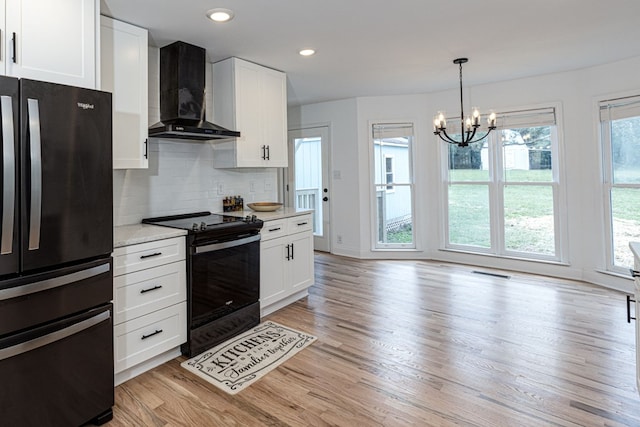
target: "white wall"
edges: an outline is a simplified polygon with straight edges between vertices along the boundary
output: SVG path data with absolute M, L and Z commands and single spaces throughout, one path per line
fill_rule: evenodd
M 245 205 L 253 201 L 277 201 L 277 168 L 255 169 L 213 169 L 213 142 L 188 142 L 157 139 L 152 138 L 149 144 L 149 168 L 140 170 L 114 170 L 114 225 L 139 224 L 142 218 L 149 217 L 208 210 L 214 212 L 222 212 L 222 201 L 225 196 L 240 195 L 244 198 Z M 159 73 L 158 68 L 159 52 L 158 48 L 149 48 L 149 124 L 159 122 Z M 212 94 L 207 91 L 207 117 L 212 117 Z M 211 82 L 210 67 L 207 67 L 207 82 Z M 218 191 L 218 186 L 222 186 L 222 192 Z
M 302 123 L 313 126 L 324 125 L 329 125 L 330 152 L 331 191 L 329 195 L 331 206 L 331 239 L 334 253 L 355 256 L 360 255 L 360 236 L 363 229 L 368 233 L 367 227 L 361 228 L 358 220 L 363 216 L 369 216 L 369 210 L 361 211 L 360 200 L 361 189 L 358 174 L 359 167 L 356 163 L 361 156 L 357 142 L 358 136 L 355 124 L 357 120 L 357 105 L 355 99 L 345 100 L 321 103 L 306 106 L 302 109 L 295 108 L 288 111 L 288 117 L 289 129 L 295 129 L 296 124 Z M 343 243 L 337 246 L 338 236 L 340 236 Z
M 598 100 L 607 97 L 640 93 L 640 56 L 626 60 L 592 68 L 465 88 L 465 105 L 502 111 L 525 106 L 554 104 L 559 106 L 561 153 L 564 158 L 564 179 L 566 186 L 566 223 L 567 229 L 566 264 L 540 263 L 439 250 L 443 244 L 440 173 L 440 150 L 447 148 L 432 134 L 432 117 L 439 110 L 458 112 L 458 89 L 426 94 L 358 98 L 354 100 L 309 105 L 291 109 L 289 115 L 289 128 L 301 127 L 318 122 L 328 123 L 332 128 L 331 155 L 333 164 L 349 165 L 351 182 L 347 182 L 343 174 L 341 185 L 334 185 L 333 198 L 344 201 L 357 197 L 357 203 L 332 203 L 333 235 L 342 233 L 343 245 L 332 244 L 333 253 L 366 258 L 383 258 L 394 257 L 436 259 L 579 279 L 631 292 L 631 279 L 601 273 L 605 266 L 604 245 L 603 195 L 598 191 L 601 173 L 596 105 Z M 371 198 L 369 165 L 370 123 L 389 120 L 410 120 L 416 124 L 416 229 L 420 232 L 417 251 L 398 253 L 371 251 Z

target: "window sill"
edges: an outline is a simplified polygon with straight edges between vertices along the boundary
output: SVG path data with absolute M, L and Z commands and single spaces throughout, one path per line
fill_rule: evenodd
M 570 266 L 570 264 L 562 261 L 556 260 L 533 258 L 528 258 L 511 255 L 498 255 L 490 253 L 477 252 L 469 251 L 461 249 L 445 248 L 441 248 L 437 251 L 443 252 L 447 252 L 463 254 L 468 255 L 488 257 L 496 259 L 504 259 L 518 261 L 539 263 L 552 265 L 563 266 Z

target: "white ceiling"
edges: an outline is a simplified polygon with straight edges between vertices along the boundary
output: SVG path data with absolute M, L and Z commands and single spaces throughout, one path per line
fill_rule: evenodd
M 288 101 L 290 106 L 359 96 L 422 93 L 458 87 L 458 68 L 451 61 L 458 57 L 469 57 L 469 62 L 463 68 L 465 86 L 582 68 L 640 55 L 640 0 L 439 0 L 202 0 L 101 0 L 101 13 L 149 29 L 150 45 L 159 47 L 180 40 L 206 48 L 209 60 L 213 62 L 232 56 L 238 57 L 286 72 L 288 77 Z M 228 23 L 216 24 L 206 18 L 205 12 L 217 6 L 235 11 L 235 18 Z M 302 57 L 297 53 L 303 47 L 312 47 L 318 52 L 312 57 Z

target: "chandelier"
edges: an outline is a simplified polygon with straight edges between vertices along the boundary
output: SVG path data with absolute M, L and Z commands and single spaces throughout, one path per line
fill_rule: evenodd
M 478 142 L 486 138 L 492 130 L 496 129 L 496 117 L 495 113 L 491 113 L 488 119 L 488 130 L 482 134 L 476 135 L 477 131 L 480 126 L 480 114 L 477 108 L 474 108 L 470 117 L 464 118 L 462 83 L 462 64 L 468 62 L 468 58 L 457 58 L 452 62 L 459 65 L 460 95 L 460 139 L 457 140 L 448 135 L 446 131 L 446 121 L 444 112 L 439 112 L 434 119 L 434 135 L 438 136 L 444 141 L 451 144 L 456 144 L 460 147 L 465 147 L 472 143 Z

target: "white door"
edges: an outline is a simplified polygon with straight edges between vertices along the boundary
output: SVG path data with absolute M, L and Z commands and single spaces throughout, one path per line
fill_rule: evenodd
M 329 174 L 329 130 L 327 126 L 289 130 L 288 142 L 289 166 L 285 181 L 285 195 L 288 205 L 300 209 L 308 209 L 313 210 L 314 224 L 313 228 L 314 236 L 314 250 L 330 252 L 330 202 L 331 194 Z

